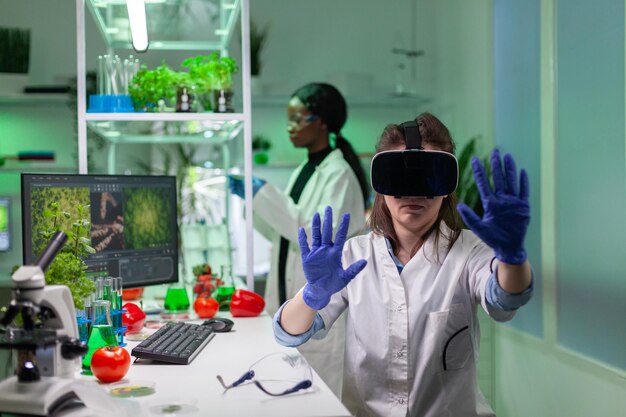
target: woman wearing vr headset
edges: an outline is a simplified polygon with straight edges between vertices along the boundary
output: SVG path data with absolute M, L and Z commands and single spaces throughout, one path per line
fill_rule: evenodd
M 288 125 L 287 131 L 294 146 L 308 150 L 307 157 L 292 174 L 284 191 L 256 177 L 252 178 L 254 199 L 254 228 L 272 242 L 273 252 L 265 292 L 266 305 L 269 312 L 274 313 L 286 299 L 292 298 L 306 282 L 302 268 L 297 232 L 300 227 L 310 230 L 312 214 L 329 205 L 342 212 L 350 212 L 353 221 L 347 234 L 351 235 L 363 229 L 365 220 L 364 213 L 369 191 L 364 171 L 351 145 L 341 134 L 341 130 L 347 119 L 347 105 L 341 93 L 331 85 L 323 83 L 309 83 L 293 92 L 287 108 Z M 340 394 L 341 385 L 344 343 L 344 325 L 339 321 L 336 327 L 326 340 L 310 343 L 300 349 L 313 368 L 318 372 L 335 393 Z M 229 177 L 231 192 L 244 198 L 244 185 L 241 179 Z M 335 139 L 335 149 L 331 147 L 331 134 Z
M 527 176 L 523 169 L 518 180 L 513 157 L 505 154 L 503 166 L 497 149 L 491 157 L 494 187 L 490 185 L 484 168 L 477 158 L 472 159 L 472 167 L 484 207 L 484 214 L 481 219 L 468 206 L 457 204 L 454 192 L 458 167 L 453 156 L 454 144 L 446 127 L 434 116 L 426 113 L 419 116 L 414 123 L 387 126 L 380 139 L 372 166 L 372 183 L 377 193 L 369 222 L 372 232 L 345 241 L 350 215 L 343 215 L 333 243 L 332 238 L 332 210 L 327 206 L 322 224 L 319 214 L 313 216 L 310 248 L 305 230 L 299 230 L 303 267 L 307 282 L 294 298 L 285 303 L 273 318 L 276 339 L 285 346 L 298 346 L 311 338 L 323 337 L 343 311 L 348 310 L 343 394 L 342 401 L 355 416 L 494 416 L 493 412 L 477 386 L 476 370 L 479 348 L 479 328 L 476 311 L 479 305 L 496 321 L 512 319 L 516 309 L 528 302 L 532 292 L 532 273 L 523 244 L 530 217 Z M 383 179 L 388 173 L 380 167 L 400 166 L 404 180 L 417 174 L 431 177 L 415 188 Z M 454 180 L 451 188 L 445 175 L 437 175 L 440 166 L 445 166 Z M 381 195 L 379 184 L 393 185 Z M 470 230 L 464 230 L 459 213 Z M 378 157 L 385 163 L 374 163 Z

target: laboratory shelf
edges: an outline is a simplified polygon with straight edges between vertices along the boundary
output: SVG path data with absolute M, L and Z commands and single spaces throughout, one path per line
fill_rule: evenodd
M 217 50 L 226 51 L 239 16 L 241 5 L 241 0 L 213 0 L 197 1 L 167 0 L 145 0 L 146 15 L 149 23 L 148 28 L 149 50 Z M 94 20 L 101 35 L 110 48 L 132 50 L 130 31 L 130 25 L 128 19 L 126 0 L 86 0 L 87 7 Z
M 79 173 L 84 174 L 88 172 L 88 161 L 87 130 L 107 140 L 107 168 L 109 174 L 117 174 L 116 153 L 123 151 L 124 144 L 152 144 L 189 143 L 201 145 L 221 145 L 220 152 L 214 153 L 224 167 L 231 167 L 231 148 L 240 150 L 239 145 L 231 146 L 231 142 L 238 136 L 243 140 L 243 167 L 238 167 L 245 174 L 246 188 L 251 191 L 252 154 L 249 10 L 249 0 L 144 0 L 148 25 L 149 51 L 163 52 L 187 50 L 197 54 L 208 54 L 217 50 L 224 56 L 229 56 L 229 49 L 235 33 L 240 32 L 238 38 L 240 45 L 237 51 L 241 54 L 239 64 L 241 79 L 241 111 L 237 113 L 176 113 L 170 112 L 148 113 L 91 113 L 87 111 L 86 89 L 87 55 L 85 15 L 89 14 L 106 45 L 106 51 L 91 52 L 90 57 L 103 54 L 113 55 L 118 50 L 132 50 L 132 46 L 126 0 L 76 0 L 77 97 L 78 147 Z M 248 289 L 254 289 L 253 264 L 252 193 L 247 192 L 245 202 L 245 243 L 241 244 L 237 254 L 245 261 Z M 229 224 L 229 196 L 225 193 L 221 201 L 224 206 L 224 224 Z M 230 238 L 225 237 L 226 253 L 231 256 Z
M 233 120 L 240 121 L 245 120 L 245 116 L 240 113 L 178 113 L 168 112 L 152 113 L 130 112 L 128 113 L 86 113 L 85 118 L 88 121 L 108 120 L 121 121 L 189 121 L 200 120 L 229 121 Z
M 89 129 L 111 143 L 138 143 L 155 144 L 178 143 L 193 143 L 200 144 L 221 143 L 235 139 L 243 127 L 243 122 L 239 120 L 209 120 L 199 121 L 195 119 L 191 120 L 137 120 L 131 121 L 125 120 L 119 121 L 107 120 L 87 122 Z

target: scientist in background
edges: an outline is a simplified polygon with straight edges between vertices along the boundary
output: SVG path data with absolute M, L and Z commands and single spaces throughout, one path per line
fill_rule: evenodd
M 269 313 L 273 315 L 287 299 L 293 298 L 306 281 L 303 271 L 297 232 L 300 227 L 310 232 L 312 215 L 328 206 L 341 213 L 347 212 L 352 215 L 348 235 L 355 235 L 364 228 L 364 213 L 369 191 L 364 171 L 351 145 L 340 132 L 347 119 L 347 105 L 341 93 L 331 85 L 323 83 L 310 83 L 296 90 L 289 101 L 287 109 L 287 130 L 290 140 L 296 148 L 307 149 L 307 157 L 292 174 L 284 192 L 256 177 L 252 181 L 254 200 L 254 228 L 272 242 L 272 255 L 265 293 L 266 306 Z M 342 378 L 345 329 L 342 318 L 334 325 L 332 330 L 324 340 L 316 340 L 300 348 L 301 352 L 334 392 L 339 396 Z M 230 192 L 244 198 L 244 180 L 229 176 Z M 334 149 L 330 144 L 334 137 Z

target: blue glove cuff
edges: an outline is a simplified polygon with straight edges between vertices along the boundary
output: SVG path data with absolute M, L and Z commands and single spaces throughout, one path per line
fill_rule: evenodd
M 511 254 L 507 254 L 496 252 L 495 253 L 496 258 L 500 261 L 512 265 L 519 265 L 523 263 L 527 260 L 527 254 L 524 248 L 522 248 L 515 253 Z
M 327 306 L 330 301 L 330 297 L 326 296 L 321 296 L 315 293 L 315 292 L 308 283 L 304 286 L 303 295 L 303 299 L 306 304 L 313 309 L 318 311 L 322 309 Z
M 253 197 L 258 193 L 259 189 L 265 185 L 266 181 L 262 179 L 255 177 L 253 177 L 252 180 Z

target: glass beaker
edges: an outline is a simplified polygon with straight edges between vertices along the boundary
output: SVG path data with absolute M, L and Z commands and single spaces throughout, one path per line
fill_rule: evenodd
M 117 345 L 117 342 L 111 321 L 110 312 L 111 303 L 107 300 L 95 300 L 92 304 L 93 313 L 92 324 L 87 344 L 88 346 L 88 351 L 83 359 L 82 364 L 84 370 L 90 373 L 90 367 L 91 359 L 95 351 L 100 348 L 106 346 L 113 346 Z
M 187 292 L 186 288 L 182 287 L 169 287 L 167 290 L 164 302 L 164 309 L 169 313 L 173 313 L 188 312 L 190 305 L 190 301 Z
M 221 265 L 220 279 L 221 283 L 217 287 L 212 296 L 218 301 L 219 307 L 219 311 L 229 311 L 231 302 L 232 296 L 235 290 L 231 271 L 231 267 L 228 265 Z

